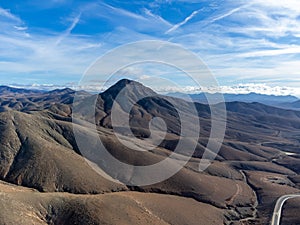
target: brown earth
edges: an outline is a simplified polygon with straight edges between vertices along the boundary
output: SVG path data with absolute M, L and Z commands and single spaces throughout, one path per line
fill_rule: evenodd
M 121 132 L 122 139 L 133 144 L 143 145 L 143 140 L 150 136 L 149 121 L 156 117 L 163 118 L 167 126 L 167 135 L 161 144 L 153 150 L 144 152 L 134 151 L 122 145 L 113 132 L 110 118 L 112 103 L 120 89 L 127 88 L 124 96 L 133 101 L 141 95 L 155 95 L 152 90 L 132 81 L 122 80 L 104 93 L 93 95 L 83 92 L 78 93 L 80 101 L 74 104 L 80 106 L 84 122 L 80 121 L 72 122 L 73 101 L 75 92 L 69 89 L 52 91 L 47 93 L 5 89 L 0 100 L 0 179 L 4 182 L 0 183 L 0 224 L 268 224 L 277 198 L 284 194 L 299 193 L 300 183 L 299 151 L 300 123 L 300 112 L 275 108 L 256 103 L 247 103 L 235 102 L 227 104 L 228 113 L 226 135 L 220 151 L 210 166 L 203 172 L 198 172 L 199 160 L 205 150 L 210 130 L 210 108 L 200 103 L 195 105 L 198 115 L 193 115 L 187 122 L 191 128 L 195 119 L 200 121 L 201 129 L 193 156 L 187 164 L 174 176 L 160 183 L 142 187 L 128 186 L 105 179 L 90 166 L 92 162 L 102 166 L 103 172 L 112 179 L 132 179 L 134 172 L 127 178 L 122 178 L 118 169 L 110 171 L 113 165 L 103 166 L 103 158 L 96 155 L 86 155 L 85 159 L 77 146 L 73 131 L 73 125 L 91 146 L 95 146 L 99 137 L 110 152 L 121 161 L 140 166 L 153 164 L 167 158 L 174 150 L 180 137 L 180 122 L 178 114 L 170 102 L 177 101 L 187 115 L 191 114 L 191 103 L 169 97 L 165 98 L 158 95 L 139 101 L 132 110 L 130 124 L 133 132 L 138 139 L 132 140 Z M 96 115 L 97 133 L 88 126 L 93 117 L 85 107 L 87 103 L 96 101 Z M 296 218 L 295 211 L 288 205 L 289 212 L 285 212 L 294 222 Z M 193 141 L 190 136 L 184 139 L 187 146 Z M 123 113 L 121 102 L 118 107 L 119 113 Z

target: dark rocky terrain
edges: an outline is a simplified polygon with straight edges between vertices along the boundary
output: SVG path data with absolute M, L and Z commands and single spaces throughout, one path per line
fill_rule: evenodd
M 300 112 L 272 107 L 259 103 L 249 103 L 235 102 L 227 103 L 227 125 L 225 138 L 220 151 L 210 166 L 203 172 L 198 171 L 199 161 L 206 147 L 211 127 L 209 106 L 199 103 L 193 103 L 171 97 L 163 98 L 156 94 L 150 89 L 139 83 L 128 80 L 122 80 L 98 96 L 83 92 L 77 93 L 80 101 L 75 103 L 84 113 L 83 118 L 88 123 L 72 122 L 74 91 L 70 89 L 56 90 L 50 92 L 28 91 L 2 87 L 0 102 L 0 180 L 0 224 L 206 224 L 269 224 L 276 201 L 282 194 L 300 193 Z M 189 114 L 194 106 L 198 115 L 190 120 L 200 120 L 201 130 L 193 157 L 176 175 L 158 184 L 139 187 L 112 182 L 99 175 L 83 157 L 76 143 L 73 131 L 73 125 L 93 144 L 99 137 L 112 154 L 120 160 L 135 165 L 149 165 L 163 160 L 173 152 L 180 137 L 180 122 L 178 114 L 170 102 L 175 101 L 181 106 L 184 113 Z M 150 96 L 137 102 L 131 110 L 130 119 L 131 130 L 137 138 L 131 141 L 136 144 L 150 136 L 149 121 L 157 116 L 165 120 L 167 128 L 167 134 L 161 144 L 151 151 L 140 152 L 125 148 L 113 133 L 111 119 L 111 109 L 117 95 L 125 87 L 124 97 L 134 102 L 140 95 Z M 86 103 L 96 102 L 95 112 L 85 112 Z M 111 178 L 121 178 L 118 170 L 109 173 L 104 169 Z M 291 212 L 289 221 L 300 221 L 299 215 Z M 88 122 L 97 124 L 97 134 L 89 127 Z M 97 164 L 100 159 L 91 157 L 87 159 Z M 284 210 L 295 207 L 290 203 Z M 130 141 L 126 135 L 122 133 L 124 140 Z M 119 112 L 123 114 L 124 110 L 120 105 Z M 185 139 L 188 147 L 190 139 Z

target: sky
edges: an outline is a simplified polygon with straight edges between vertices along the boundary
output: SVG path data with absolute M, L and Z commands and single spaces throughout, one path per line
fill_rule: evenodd
M 128 1 L 114 0 L 109 1 L 69 0 L 50 0 L 46 1 L 34 0 L 13 1 L 0 1 L 0 84 L 16 86 L 43 88 L 49 88 L 69 86 L 75 86 L 89 66 L 99 57 L 112 49 L 125 44 L 145 40 L 160 40 L 175 43 L 191 51 L 201 58 L 216 78 L 224 92 L 235 93 L 241 93 L 254 92 L 279 95 L 292 94 L 300 97 L 300 0 L 286 0 L 282 1 L 270 0 L 197 0 L 157 0 L 153 1 L 139 0 Z M 193 87 L 187 85 L 185 91 L 194 91 Z M 139 75 L 145 77 L 145 70 Z M 169 86 L 166 90 L 174 91 Z

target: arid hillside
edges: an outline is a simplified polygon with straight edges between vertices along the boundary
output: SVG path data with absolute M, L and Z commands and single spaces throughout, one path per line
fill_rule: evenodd
M 209 167 L 201 173 L 198 169 L 200 160 L 206 149 L 211 129 L 211 108 L 207 105 L 159 95 L 141 84 L 130 80 L 121 80 L 103 93 L 93 95 L 82 91 L 78 93 L 70 89 L 56 90 L 50 92 L 30 91 L 1 87 L 0 106 L 0 180 L 0 224 L 191 224 L 268 224 L 271 218 L 276 200 L 283 194 L 300 193 L 300 112 L 276 108 L 258 103 L 231 102 L 226 104 L 227 112 L 227 123 L 225 137 L 220 150 Z M 174 152 L 179 140 L 183 140 L 187 149 L 178 153 L 178 161 L 186 156 L 190 146 L 196 146 L 189 162 L 175 175 L 159 183 L 145 186 L 130 185 L 138 171 L 125 171 L 129 175 L 124 178 L 124 171 L 108 163 L 105 156 L 95 152 L 99 138 L 111 155 L 123 162 L 137 166 L 146 166 L 161 162 Z M 149 123 L 155 118 L 160 118 L 165 122 L 166 132 L 162 141 L 153 149 L 146 151 L 138 151 L 131 149 L 122 143 L 147 147 L 147 139 L 152 136 Z M 134 105 L 129 111 L 130 116 L 129 123 L 134 139 L 126 133 L 124 120 L 119 122 L 116 134 L 112 121 L 112 106 L 116 107 L 118 115 L 123 115 L 127 110 L 120 101 L 127 101 Z M 174 105 L 180 105 L 181 113 L 187 116 L 186 125 L 193 129 L 196 120 L 201 126 L 200 132 L 194 137 L 181 137 L 182 125 L 180 114 Z M 91 148 L 91 154 L 84 153 L 78 145 L 74 133 L 74 127 Z M 74 120 L 72 114 L 75 108 L 80 108 L 80 119 Z M 299 215 L 295 213 L 286 214 L 290 216 L 289 221 L 300 221 Z M 95 111 L 89 111 L 88 104 L 95 104 Z M 98 166 L 109 180 L 97 173 Z M 212 155 L 214 149 L 207 149 Z M 122 98 L 117 97 L 122 90 Z M 96 130 L 92 129 L 92 124 L 96 125 Z M 285 210 L 292 205 L 288 204 Z

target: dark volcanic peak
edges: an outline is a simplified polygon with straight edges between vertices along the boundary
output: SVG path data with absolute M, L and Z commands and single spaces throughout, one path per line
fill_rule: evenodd
M 115 99 L 117 95 L 123 90 L 125 92 L 123 93 L 129 97 L 132 96 L 140 97 L 138 96 L 145 96 L 143 97 L 157 95 L 153 90 L 136 81 L 131 80 L 127 79 L 122 79 L 120 80 L 109 88 L 104 92 L 100 94 L 100 95 L 104 97 L 104 98 L 111 97 L 114 99 Z M 124 90 L 122 89 L 126 88 L 126 90 Z
M 136 81 L 124 78 L 124 79 L 119 80 L 115 85 L 120 86 L 124 86 L 128 84 L 140 84 L 140 85 L 142 84 Z

